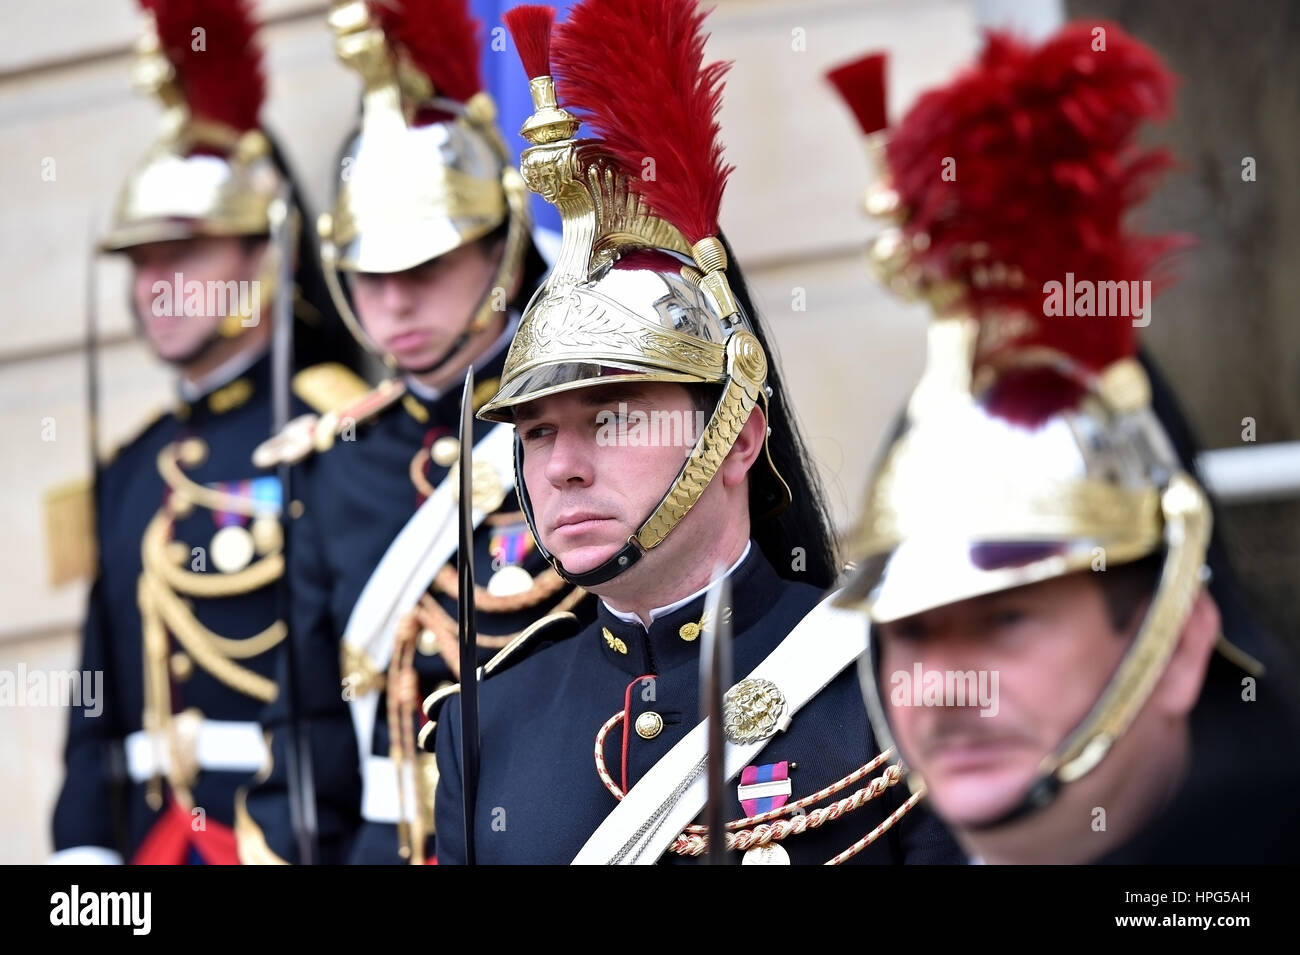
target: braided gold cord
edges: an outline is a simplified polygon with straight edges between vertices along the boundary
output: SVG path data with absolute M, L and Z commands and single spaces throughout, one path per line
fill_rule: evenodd
M 815 793 L 766 812 L 728 823 L 727 828 L 733 830 L 760 823 L 791 813 L 836 794 L 864 777 L 876 769 L 892 756 L 894 751 L 892 747 L 881 753 L 873 760 L 832 784 Z M 707 833 L 707 826 L 697 825 L 687 827 L 686 833 Z
M 431 596 L 425 593 L 414 611 L 422 627 L 431 631 L 444 642 L 450 640 L 454 645 L 457 639 L 459 623 Z M 488 649 L 498 649 L 506 646 L 520 635 L 521 631 L 504 635 L 477 635 L 477 645 Z M 567 612 L 575 608 L 588 593 L 581 588 L 575 587 L 551 609 L 551 613 Z M 494 611 L 476 605 L 476 610 Z M 563 584 L 557 573 L 555 578 Z M 529 609 L 525 606 L 518 609 Z
M 216 646 L 214 638 L 222 640 L 197 621 L 175 594 L 146 572 L 140 579 L 144 592 L 141 599 L 142 610 L 147 598 L 150 607 L 162 618 L 168 629 L 199 665 L 222 683 L 243 694 L 265 702 L 272 702 L 278 694 L 276 683 L 270 679 L 231 662 Z M 258 637 L 270 639 L 272 629 L 276 638 L 272 646 L 284 638 L 287 629 L 282 622 L 278 622 Z
M 165 512 L 159 511 L 147 526 L 142 542 L 142 555 L 145 568 L 153 575 L 162 579 L 171 590 L 190 596 L 205 598 L 216 598 L 241 595 L 257 590 L 274 582 L 282 575 L 284 568 L 283 554 L 278 552 L 270 554 L 240 571 L 228 574 L 196 573 L 180 569 L 167 557 L 168 530 L 171 520 Z
M 839 865 L 856 855 L 872 843 L 881 835 L 889 829 L 918 803 L 925 793 L 924 787 L 914 794 L 880 824 L 851 846 L 828 861 L 823 865 Z
M 612 778 L 608 772 L 604 756 L 604 743 L 606 735 L 610 730 L 624 719 L 625 711 L 619 711 L 603 724 L 597 733 L 594 752 L 597 772 L 599 777 L 608 790 L 615 796 L 616 800 L 621 801 L 624 795 L 621 789 Z
M 406 803 L 406 780 L 408 772 L 415 776 L 414 709 L 416 703 L 406 698 L 400 685 L 405 681 L 416 679 L 414 668 L 415 645 L 418 638 L 418 624 L 409 614 L 401 620 L 397 628 L 396 641 L 389 663 L 386 694 L 390 755 L 397 779 L 399 856 L 413 864 L 424 864 L 425 835 L 420 805 L 408 809 Z M 413 788 L 417 803 L 420 798 L 418 782 Z
M 511 613 L 530 608 L 558 592 L 564 587 L 566 581 L 552 568 L 548 567 L 535 577 L 533 585 L 527 590 L 520 593 L 503 596 L 494 595 L 481 585 L 475 585 L 475 610 L 491 613 Z M 448 562 L 435 574 L 434 585 L 442 594 L 454 598 L 459 597 L 459 582 L 455 562 Z
M 901 762 L 888 767 L 883 774 L 851 795 L 830 805 L 796 817 L 758 825 L 752 829 L 726 833 L 726 849 L 742 851 L 758 845 L 765 845 L 821 826 L 859 808 L 899 782 L 903 772 Z M 671 847 L 671 851 L 681 855 L 699 856 L 708 849 L 708 839 L 706 835 L 682 833 Z M 877 831 L 871 840 L 879 836 Z
M 793 813 L 843 790 L 875 770 L 895 753 L 892 746 L 843 778 L 815 793 L 769 811 L 726 823 L 727 832 L 726 841 L 728 850 L 744 851 L 752 847 L 766 845 L 823 825 L 865 805 L 899 782 L 904 772 L 901 761 L 890 766 L 866 786 L 828 806 L 769 824 L 767 820 Z M 923 791 L 913 796 L 865 836 L 824 864 L 837 865 L 859 853 L 890 828 L 925 795 Z M 615 799 L 621 801 L 625 795 L 608 771 L 604 753 L 606 737 L 611 730 L 625 719 L 625 711 L 618 711 L 602 725 L 596 735 L 594 754 L 598 776 Z M 692 825 L 681 831 L 668 850 L 680 855 L 698 857 L 708 850 L 707 826 Z M 755 828 L 743 830 L 746 825 Z
M 197 483 L 185 476 L 177 460 L 179 451 L 177 444 L 173 443 L 164 447 L 159 453 L 157 460 L 158 471 L 170 488 L 186 500 L 208 510 L 238 514 L 247 517 L 279 514 L 279 509 L 241 496 L 211 489 Z

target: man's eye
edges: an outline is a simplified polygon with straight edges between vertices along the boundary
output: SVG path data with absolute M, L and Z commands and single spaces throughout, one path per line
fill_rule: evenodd
M 441 257 L 426 261 L 415 267 L 412 271 L 413 276 L 418 280 L 426 280 L 434 275 L 439 269 L 442 260 Z
M 1013 607 L 995 609 L 991 615 L 991 622 L 998 627 L 1011 627 L 1022 623 L 1027 619 L 1027 615 L 1022 609 Z
M 905 621 L 896 623 L 887 628 L 885 632 L 890 639 L 902 642 L 912 642 L 922 639 L 925 634 L 925 627 L 918 623 Z
M 522 433 L 523 440 L 528 441 L 533 441 L 538 440 L 552 434 L 554 429 L 548 426 L 540 425 L 531 427 L 525 429 Z

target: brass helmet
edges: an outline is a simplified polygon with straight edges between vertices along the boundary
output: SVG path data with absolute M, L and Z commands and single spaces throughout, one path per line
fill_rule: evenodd
M 145 243 L 202 236 L 248 236 L 269 234 L 268 210 L 282 188 L 282 177 L 274 162 L 270 142 L 257 124 L 265 89 L 261 53 L 255 42 L 256 28 L 245 0 L 140 0 L 149 23 L 136 51 L 132 82 L 142 91 L 159 97 L 166 109 L 161 134 L 127 179 L 119 195 L 110 227 L 99 243 L 102 251 L 117 252 Z
M 496 126 L 496 107 L 480 81 L 479 22 L 470 16 L 467 0 L 335 0 L 329 14 L 337 56 L 363 78 L 361 129 L 346 142 L 340 165 L 333 210 L 319 218 L 322 264 L 336 304 L 355 337 L 372 352 L 392 362 L 363 330 L 343 289 L 338 272 L 394 273 L 404 271 L 488 235 L 508 220 L 505 249 L 497 272 L 470 319 L 459 344 L 488 324 L 494 311 L 503 309 L 496 289 L 509 288 L 524 266 L 531 226 L 526 190 Z
M 1133 645 L 1087 716 L 1040 766 L 1038 780 L 1020 806 L 993 826 L 1049 801 L 1060 787 L 1093 769 L 1142 708 L 1171 655 L 1202 581 L 1212 517 L 1206 494 L 1183 468 L 1151 406 L 1149 381 L 1136 359 L 1136 327 L 1148 324 L 1152 269 L 1181 239 L 1137 235 L 1125 227 L 1125 217 L 1171 160 L 1163 150 L 1139 151 L 1133 140 L 1142 120 L 1169 113 L 1173 80 L 1154 53 L 1110 23 L 1068 25 L 1038 48 L 992 33 L 978 63 L 948 85 L 923 94 L 900 124 L 885 134 L 883 58 L 870 56 L 832 72 L 830 77 L 852 106 L 882 168 L 867 197 L 867 209 L 892 221 L 871 245 L 871 261 L 880 279 L 900 295 L 925 298 L 934 310 L 925 371 L 908 404 L 905 422 L 875 467 L 850 549 L 855 566 L 838 603 L 861 608 L 875 624 L 895 621 L 933 608 L 1086 569 L 1098 570 L 1157 554 L 1163 559 L 1156 589 Z M 878 734 L 890 736 L 873 649 L 863 691 Z
M 537 544 L 562 576 L 581 587 L 599 584 L 625 571 L 664 539 L 695 504 L 734 443 L 755 404 L 767 402 L 768 361 L 760 340 L 727 281 L 727 254 L 718 234 L 717 214 L 729 168 L 723 165 L 715 117 L 721 98 L 722 63 L 703 67 L 703 15 L 691 0 L 645 5 L 616 0 L 581 0 L 550 42 L 554 10 L 531 4 L 505 14 L 528 75 L 535 112 L 520 131 L 532 145 L 521 155 L 521 169 L 528 186 L 559 208 L 563 240 L 556 265 L 527 308 L 508 353 L 498 392 L 478 411 L 481 419 L 511 422 L 514 406 L 549 394 L 621 380 L 711 384 L 721 386 L 716 408 L 670 487 L 620 552 L 587 574 L 570 574 L 544 547 L 534 525 Z M 607 42 L 608 37 L 646 37 L 656 32 L 684 38 L 681 62 L 648 64 L 624 57 Z M 516 443 L 516 478 L 519 497 L 531 525 L 534 518 L 521 474 L 522 447 Z M 574 139 L 580 120 L 557 101 L 558 92 L 601 139 Z M 659 167 L 650 174 L 643 157 L 654 157 Z M 663 121 L 668 114 L 682 119 L 678 129 Z M 779 486 L 787 504 L 790 490 L 777 475 Z M 635 101 L 646 106 L 639 115 L 627 107 Z

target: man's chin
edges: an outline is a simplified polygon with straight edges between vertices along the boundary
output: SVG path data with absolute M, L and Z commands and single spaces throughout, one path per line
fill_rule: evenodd
M 926 784 L 931 807 L 945 822 L 954 827 L 978 827 L 994 820 L 1014 809 L 1024 797 L 1031 783 L 1032 775 L 1014 767 L 973 772 L 922 774 Z
M 183 341 L 164 340 L 151 340 L 150 344 L 154 353 L 161 361 L 174 365 L 185 365 L 198 359 L 204 353 L 210 342 L 206 340 L 198 342 Z
M 617 554 L 621 546 L 620 544 L 599 544 L 569 548 L 564 554 L 552 553 L 570 575 L 580 575 L 593 571 Z
M 436 348 L 427 348 L 412 352 L 391 352 L 398 365 L 404 373 L 417 376 L 431 374 L 440 370 L 447 365 L 452 355 L 450 344 L 443 344 Z

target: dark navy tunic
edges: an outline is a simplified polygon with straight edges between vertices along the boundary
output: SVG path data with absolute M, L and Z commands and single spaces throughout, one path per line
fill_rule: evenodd
M 701 620 L 704 596 L 654 621 L 647 633 L 640 623 L 626 623 L 598 604 L 597 620 L 575 637 L 539 649 L 482 682 L 480 699 L 481 761 L 475 827 L 478 864 L 568 864 L 617 802 L 598 777 L 593 752 L 597 730 L 613 715 L 627 707 L 626 719 L 605 738 L 606 763 L 617 784 L 630 788 L 699 721 L 699 642 L 691 625 Z M 788 730 L 774 736 L 754 761 L 761 766 L 791 760 L 792 802 L 830 785 L 878 755 L 853 667 L 849 667 L 796 714 Z M 758 666 L 823 596 L 816 588 L 780 579 L 755 544 L 732 576 L 734 677 L 738 680 Z M 441 776 L 436 800 L 439 864 L 464 862 L 459 703 L 454 696 L 441 710 L 436 745 Z M 824 863 L 866 834 L 907 798 L 905 782 L 821 828 L 789 836 L 781 842 L 795 864 Z M 964 859 L 948 834 L 919 806 L 852 861 L 856 863 L 960 862 Z M 663 730 L 649 740 L 635 731 L 638 716 L 652 710 L 663 719 Z M 728 819 L 744 818 L 734 780 L 728 783 Z M 845 798 L 869 781 L 864 778 L 827 800 Z M 678 862 L 685 858 L 669 852 L 659 861 Z
M 157 460 L 167 446 L 186 439 L 200 440 L 206 453 L 200 464 L 184 471 L 186 478 L 203 486 L 275 475 L 252 466 L 251 452 L 272 431 L 270 362 L 265 356 L 239 376 L 192 403 L 181 402 L 174 411 L 159 418 L 101 470 L 96 497 L 99 571 L 90 595 L 83 637 L 82 671 L 103 674 L 104 708 L 97 716 L 84 706 L 70 709 L 65 759 L 66 777 L 55 808 L 52 837 L 56 851 L 89 845 L 119 852 L 129 861 L 159 815 L 146 804 L 146 784 L 127 781 L 122 742 L 127 735 L 142 728 L 144 705 L 142 618 L 137 591 L 142 572 L 142 536 L 162 505 L 167 491 Z M 256 722 L 265 703 L 229 687 L 195 662 L 189 672 L 173 670 L 171 685 L 172 712 L 196 708 L 209 720 Z M 222 636 L 239 640 L 257 633 L 277 620 L 276 587 L 272 585 L 238 596 L 190 599 L 198 623 Z M 231 826 L 236 788 L 248 782 L 250 773 L 201 771 L 192 790 L 195 803 L 212 820 Z M 199 506 L 175 522 L 172 539 L 206 549 L 219 526 L 213 512 Z M 273 651 L 235 662 L 265 678 L 275 677 Z M 207 558 L 200 564 L 190 563 L 183 569 L 215 575 L 219 573 Z M 169 655 L 184 650 L 169 636 Z

